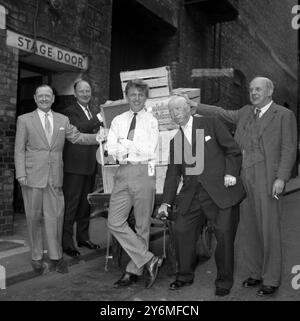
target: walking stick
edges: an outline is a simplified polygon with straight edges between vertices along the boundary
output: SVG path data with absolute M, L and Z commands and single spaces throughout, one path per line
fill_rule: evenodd
M 106 245 L 107 245 L 106 249 L 105 266 L 105 271 L 108 271 L 108 263 L 109 259 L 112 259 L 113 257 L 114 256 L 110 255 L 110 248 L 111 234 L 109 230 L 107 230 L 107 241 Z

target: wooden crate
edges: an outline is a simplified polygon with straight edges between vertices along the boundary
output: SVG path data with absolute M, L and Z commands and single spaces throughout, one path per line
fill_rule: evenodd
M 198 103 L 200 103 L 201 99 L 201 90 L 198 88 L 175 88 L 177 89 L 173 89 L 172 94 L 186 94 L 189 98 L 189 99 L 194 101 Z
M 105 166 L 101 166 L 102 170 L 102 176 L 104 193 L 106 193 L 110 194 L 112 191 L 114 183 L 114 176 L 119 166 L 120 165 L 103 165 Z
M 121 82 L 123 94 L 123 97 L 126 98 L 125 91 L 125 87 L 129 80 L 137 79 L 141 79 L 145 81 L 149 86 L 150 91 L 149 92 L 149 98 L 161 97 L 170 95 L 172 91 L 172 86 L 170 70 L 170 66 L 165 66 L 163 67 L 132 71 L 121 72 L 120 75 Z
M 177 129 L 178 125 L 172 121 L 170 114 L 169 115 L 168 103 L 173 96 L 169 96 L 167 97 L 161 97 L 149 99 L 146 102 L 145 106 L 148 112 L 152 112 L 153 116 L 157 118 L 159 126 L 159 130 L 162 131 Z M 173 94 L 185 94 L 192 100 L 200 104 L 200 89 L 194 88 L 179 88 L 172 91 Z

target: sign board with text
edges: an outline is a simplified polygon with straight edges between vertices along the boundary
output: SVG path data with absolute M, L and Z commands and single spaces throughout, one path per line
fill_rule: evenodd
M 39 56 L 61 63 L 80 69 L 85 70 L 88 68 L 88 59 L 82 55 L 77 53 L 73 52 L 57 47 L 45 42 L 38 40 L 35 41 L 31 38 L 24 35 L 20 34 L 7 30 L 6 44 L 13 47 L 27 52 L 31 52 Z

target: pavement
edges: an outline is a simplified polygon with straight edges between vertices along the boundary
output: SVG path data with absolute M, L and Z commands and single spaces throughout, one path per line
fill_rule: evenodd
M 0 291 L 4 288 L 3 283 L 3 279 L 1 266 L 5 268 L 5 286 L 8 287 L 12 285 L 41 275 L 32 270 L 31 260 L 25 213 L 15 213 L 14 218 L 14 231 L 13 235 L 0 237 Z M 64 253 L 64 258 L 67 262 L 69 267 L 75 264 L 81 264 L 87 261 L 106 255 L 107 241 L 107 235 L 106 220 L 99 212 L 95 215 L 91 215 L 90 228 L 90 238 L 93 243 L 99 244 L 101 248 L 98 250 L 92 250 L 82 247 L 78 248 L 81 254 L 79 258 L 73 258 L 65 254 Z M 151 229 L 150 242 L 163 236 L 163 226 L 158 220 L 153 220 Z M 47 250 L 44 250 L 44 256 L 47 262 Z M 74 226 L 74 236 L 75 234 L 75 230 L 76 226 Z M 47 248 L 45 244 L 43 248 Z
M 0 237 L 0 291 L 5 289 L 4 284 L 7 288 L 12 285 L 35 277 L 39 277 L 40 275 L 32 270 L 31 263 L 30 253 L 25 215 L 16 213 L 14 217 L 14 234 L 10 236 Z M 94 215 L 91 217 L 90 230 L 90 239 L 95 243 L 100 244 L 101 248 L 100 250 L 91 250 L 84 248 L 78 248 L 81 254 L 80 258 L 72 258 L 64 254 L 64 258 L 68 263 L 69 266 L 80 264 L 98 257 L 102 257 L 106 255 L 107 234 L 106 223 L 106 219 L 98 215 Z M 298 191 L 300 191 L 300 175 L 288 181 L 284 195 L 289 195 Z M 162 237 L 163 233 L 163 225 L 156 224 L 151 229 L 150 242 Z M 6 275 L 5 282 L 3 282 L 3 276 L 1 266 L 5 268 Z

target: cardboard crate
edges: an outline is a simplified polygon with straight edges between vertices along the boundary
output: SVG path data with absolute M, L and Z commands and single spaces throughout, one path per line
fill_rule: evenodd
M 103 165 L 105 166 L 101 166 L 102 170 L 102 176 L 104 193 L 106 194 L 106 193 L 110 194 L 112 191 L 114 183 L 114 176 L 119 166 L 120 165 Z
M 157 118 L 159 126 L 159 130 L 162 131 L 177 129 L 178 125 L 172 121 L 168 108 L 168 103 L 173 96 L 154 98 L 146 100 L 146 108 L 148 112 L 152 112 L 153 115 Z M 200 104 L 200 89 L 194 88 L 179 88 L 172 91 L 173 94 L 185 94 L 192 100 Z
M 101 113 L 103 117 L 104 125 L 106 128 L 110 128 L 111 123 L 114 118 L 118 115 L 129 110 L 130 109 L 127 100 L 119 100 L 115 101 L 108 101 L 104 104 L 100 105 L 100 107 Z
M 163 67 L 155 68 L 142 70 L 128 71 L 120 73 L 121 85 L 122 85 L 123 97 L 126 98 L 125 91 L 125 87 L 129 80 L 138 79 L 142 79 L 148 84 L 149 88 L 149 98 L 152 98 L 168 96 L 172 93 L 172 86 L 171 75 L 169 66 L 165 66 Z
M 172 94 L 186 94 L 190 100 L 192 100 L 198 103 L 200 103 L 201 99 L 201 90 L 198 88 L 175 88 L 177 89 L 173 89 Z

